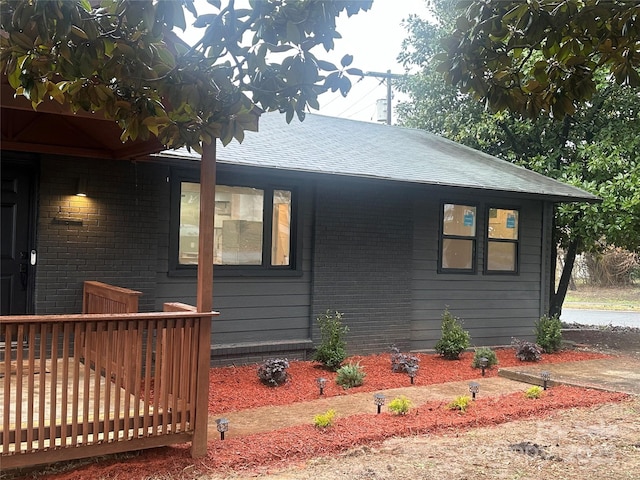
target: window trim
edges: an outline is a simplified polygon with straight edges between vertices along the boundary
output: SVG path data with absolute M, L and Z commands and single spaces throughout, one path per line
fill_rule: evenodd
M 302 270 L 302 217 L 299 205 L 299 188 L 268 177 L 243 174 L 234 174 L 230 172 L 218 171 L 216 185 L 220 185 L 257 188 L 264 191 L 262 265 L 224 265 L 214 264 L 214 275 L 220 276 L 302 276 Z M 168 276 L 176 276 L 195 277 L 197 273 L 197 265 L 187 265 L 179 263 L 180 206 L 182 182 L 200 183 L 199 172 L 175 168 L 171 170 L 170 183 L 170 203 L 169 242 L 168 251 L 169 257 Z M 273 209 L 273 193 L 276 189 L 290 191 L 292 195 L 291 208 L 290 247 L 290 265 L 271 265 L 271 260 Z
M 519 275 L 521 262 L 520 254 L 521 232 L 521 206 L 508 206 L 491 204 L 486 206 L 485 212 L 485 216 L 487 220 L 484 231 L 485 251 L 483 262 L 483 273 L 486 275 Z M 518 212 L 517 238 L 516 240 L 508 239 L 494 239 L 489 237 L 489 213 L 491 209 L 504 210 L 514 210 Z M 515 270 L 491 270 L 488 268 L 489 256 L 489 244 L 493 242 L 496 243 L 507 243 L 515 245 Z
M 479 217 L 478 213 L 480 209 L 478 204 L 474 202 L 459 201 L 452 201 L 444 200 L 440 202 L 439 214 L 438 247 L 438 254 L 437 274 L 458 274 L 473 275 L 477 273 L 477 267 L 478 235 Z M 471 236 L 447 235 L 444 234 L 444 206 L 448 204 L 474 207 L 476 214 L 475 222 L 476 222 L 475 234 L 472 238 Z M 445 239 L 462 240 L 468 240 L 472 241 L 472 268 L 468 269 L 452 268 L 446 268 L 442 266 L 444 242 Z

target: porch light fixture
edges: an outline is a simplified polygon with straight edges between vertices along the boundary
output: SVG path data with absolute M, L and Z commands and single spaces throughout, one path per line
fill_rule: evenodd
M 319 394 L 322 395 L 324 394 L 324 389 L 326 385 L 327 379 L 322 377 L 320 377 L 316 379 L 316 382 L 318 386 L 319 390 Z
M 410 382 L 413 386 L 414 382 L 414 379 L 417 374 L 418 367 L 416 366 L 410 366 L 406 368 L 407 373 L 410 378 Z
M 76 190 L 76 194 L 74 195 L 81 197 L 86 197 L 87 195 L 87 182 L 86 178 L 82 177 L 81 177 L 77 179 Z
M 220 439 L 224 441 L 225 432 L 227 432 L 229 427 L 229 420 L 225 418 L 220 418 L 216 420 L 216 427 L 217 429 L 220 434 Z
M 551 377 L 551 372 L 547 371 L 542 371 L 541 374 L 540 373 L 543 383 L 543 390 L 547 390 L 548 386 L 548 383 Z
M 472 400 L 476 401 L 476 395 L 478 394 L 480 385 L 476 382 L 470 382 L 469 385 L 469 391 L 471 392 L 472 396 Z
M 385 395 L 381 393 L 377 393 L 373 395 L 374 399 L 374 403 L 377 407 L 377 414 L 380 414 L 382 405 L 384 405 L 385 401 Z
M 479 360 L 479 364 L 481 368 L 483 378 L 485 375 L 485 371 L 487 367 L 489 362 L 488 358 L 484 357 L 480 357 Z

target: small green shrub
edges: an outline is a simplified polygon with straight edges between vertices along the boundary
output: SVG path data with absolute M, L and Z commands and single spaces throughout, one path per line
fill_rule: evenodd
M 334 371 L 338 369 L 346 357 L 346 343 L 344 338 L 349 329 L 347 326 L 342 324 L 342 320 L 343 314 L 339 312 L 332 312 L 328 310 L 317 318 L 321 336 L 320 344 L 313 355 L 313 360 L 320 362 L 327 368 Z
M 539 386 L 532 386 L 525 391 L 524 396 L 528 399 L 537 399 L 541 397 L 543 393 L 543 388 Z
M 442 333 L 441 339 L 436 343 L 435 348 L 436 352 L 445 358 L 453 360 L 458 359 L 461 352 L 470 346 L 470 336 L 468 332 L 463 329 L 461 324 L 460 319 L 451 314 L 446 308 L 443 314 L 441 327 Z
M 465 395 L 457 397 L 451 402 L 446 407 L 451 410 L 458 410 L 463 413 L 465 413 L 472 401 L 472 397 Z
M 562 323 L 557 315 L 551 317 L 544 315 L 535 323 L 536 343 L 542 348 L 545 353 L 552 353 L 557 351 L 560 349 L 562 341 Z
M 487 358 L 488 363 L 486 368 L 490 368 L 498 364 L 498 360 L 495 352 L 491 348 L 485 347 L 479 347 L 475 349 L 474 356 L 472 362 L 472 368 L 481 368 L 480 362 L 480 358 Z
M 413 405 L 410 399 L 404 396 L 394 398 L 388 405 L 389 410 L 398 415 L 405 415 Z
M 287 370 L 289 366 L 289 361 L 286 359 L 273 358 L 275 359 L 267 359 L 258 367 L 257 374 L 262 383 L 269 386 L 278 386 L 286 382 L 289 377 Z
M 314 426 L 318 428 L 326 428 L 332 426 L 333 420 L 336 414 L 335 410 L 331 409 L 326 412 L 322 414 L 318 414 L 314 416 Z
M 542 356 L 542 349 L 539 345 L 530 342 L 517 339 L 513 339 L 512 343 L 515 347 L 515 357 L 522 361 L 533 362 L 541 361 Z
M 350 363 L 339 368 L 337 371 L 336 383 L 346 389 L 359 386 L 363 384 L 364 378 L 366 375 L 359 364 Z
M 412 369 L 418 370 L 420 359 L 416 356 L 408 354 L 402 353 L 399 348 L 394 345 L 390 347 L 391 352 L 390 356 L 391 362 L 391 366 L 392 372 L 397 373 L 408 373 Z

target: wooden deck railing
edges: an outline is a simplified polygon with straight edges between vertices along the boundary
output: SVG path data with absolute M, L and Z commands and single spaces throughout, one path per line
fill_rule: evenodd
M 2 423 L 0 427 L 0 462 L 4 469 L 192 441 L 196 438 L 204 438 L 205 446 L 192 444 L 192 450 L 206 451 L 206 394 L 209 385 L 197 385 L 198 369 L 208 368 L 209 350 L 201 337 L 209 337 L 212 313 L 197 313 L 186 307 L 167 307 L 165 312 L 0 317 L 0 335 L 11 348 L 0 353 L 0 403 Z
M 138 301 L 141 292 L 96 281 L 85 281 L 83 287 L 83 314 L 132 313 L 138 313 Z M 97 349 L 98 343 L 98 336 L 94 333 L 89 336 L 81 335 L 80 339 L 83 350 L 84 360 L 90 362 L 93 366 L 97 362 L 101 364 L 107 361 L 105 349 Z M 132 389 L 136 380 L 130 373 L 130 369 L 111 360 L 111 372 L 119 368 L 121 372 L 120 378 L 122 388 Z M 139 337 L 131 338 L 124 338 L 128 335 L 128 331 L 122 332 L 114 331 L 112 340 L 115 345 L 122 343 L 135 347 L 143 339 Z M 101 359 L 95 359 L 98 354 L 102 355 Z
M 83 289 L 83 304 L 82 313 L 88 314 L 95 313 L 134 313 L 138 312 L 138 300 L 141 292 L 125 288 L 119 287 L 96 281 L 85 281 Z

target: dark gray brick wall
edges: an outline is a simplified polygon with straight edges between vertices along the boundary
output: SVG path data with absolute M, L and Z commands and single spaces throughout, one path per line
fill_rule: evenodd
M 82 286 L 84 280 L 96 280 L 144 292 L 140 300 L 140 311 L 154 311 L 158 238 L 158 187 L 165 179 L 162 170 L 155 166 L 143 163 L 72 158 L 44 157 L 41 162 L 39 193 L 39 213 L 37 233 L 38 259 L 36 274 L 36 287 L 35 310 L 37 314 L 80 313 L 82 306 Z M 74 196 L 79 177 L 87 178 L 88 197 Z
M 328 309 L 344 313 L 345 322 L 350 328 L 347 338 L 348 354 L 359 354 L 386 351 L 391 343 L 403 349 L 410 346 L 412 230 L 412 196 L 397 186 L 378 182 L 351 181 L 342 179 L 319 185 L 317 189 L 313 273 L 313 318 Z M 318 344 L 319 334 L 316 324 L 313 331 L 314 342 Z

